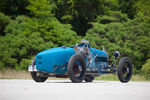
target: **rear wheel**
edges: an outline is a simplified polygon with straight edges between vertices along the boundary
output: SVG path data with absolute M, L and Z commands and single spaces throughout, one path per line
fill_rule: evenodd
M 83 81 L 85 77 L 86 71 L 86 67 L 85 62 L 82 56 L 81 56 L 77 54 L 76 54 L 74 55 L 70 58 L 70 59 L 68 63 L 67 72 L 69 77 L 72 82 L 74 82 L 78 83 Z
M 117 75 L 118 73 L 118 77 L 121 82 L 126 83 L 131 79 L 132 73 L 132 63 L 128 57 L 124 57 L 119 61 L 118 68 L 117 73 L 118 71 Z
M 85 76 L 85 79 L 83 79 L 87 82 L 92 82 L 94 79 L 94 77 L 90 75 Z

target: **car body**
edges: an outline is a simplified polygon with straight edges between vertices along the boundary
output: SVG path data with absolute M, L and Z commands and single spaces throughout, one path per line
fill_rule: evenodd
M 97 49 L 95 48 L 91 48 L 89 42 L 86 40 L 82 40 L 82 42 L 78 44 L 76 44 L 76 46 L 69 47 L 65 47 L 65 46 L 48 49 L 37 54 L 32 63 L 29 67 L 29 72 L 30 70 L 32 77 L 36 82 L 35 77 L 56 77 L 65 78 L 69 77 L 72 81 L 73 82 L 81 82 L 85 79 L 87 78 L 89 82 L 96 77 L 102 74 L 112 73 L 116 71 L 116 65 L 115 63 L 111 64 L 114 66 L 110 66 L 109 64 L 108 55 L 106 51 Z M 119 55 L 119 53 L 117 50 L 115 53 L 116 59 Z M 126 73 L 129 69 L 132 71 L 131 67 L 130 69 L 131 64 L 130 65 L 126 71 Z M 36 76 L 37 72 L 41 73 L 40 74 L 40 76 Z M 77 75 L 81 76 L 83 72 L 82 80 L 80 76 L 79 78 Z M 130 61 L 126 62 L 129 63 L 131 63 Z M 92 79 L 90 80 L 89 77 L 92 78 Z M 33 74 L 34 72 L 34 76 Z

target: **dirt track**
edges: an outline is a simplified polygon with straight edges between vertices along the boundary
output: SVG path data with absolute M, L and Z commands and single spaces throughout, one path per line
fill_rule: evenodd
M 47 80 L 46 82 L 42 83 L 37 83 L 32 80 L 0 80 L 0 100 L 150 100 L 150 82 L 136 82 L 122 83 L 118 81 L 95 81 L 91 83 L 71 83 L 71 81 L 69 80 Z

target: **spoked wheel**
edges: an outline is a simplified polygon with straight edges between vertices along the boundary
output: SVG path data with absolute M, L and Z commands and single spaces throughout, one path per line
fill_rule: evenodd
M 43 76 L 43 73 L 37 72 L 31 72 L 31 75 L 33 79 L 37 82 L 42 82 L 46 81 L 48 77 Z
M 94 77 L 90 75 L 86 75 L 84 80 L 87 82 L 92 82 L 94 79 Z
M 76 54 L 74 55 L 70 58 L 70 59 L 68 63 L 67 71 L 68 75 L 72 82 L 78 82 L 76 83 L 82 82 L 85 77 L 86 71 L 85 61 L 84 60 L 82 56 Z
M 118 77 L 121 82 L 126 83 L 131 79 L 132 73 L 132 63 L 128 57 L 123 57 L 119 62 L 118 68 L 117 72 L 118 70 Z
M 76 77 L 80 77 L 81 73 L 82 73 L 82 69 L 80 63 L 76 61 L 73 65 L 73 72 L 75 76 Z M 76 64 L 77 63 L 79 64 Z

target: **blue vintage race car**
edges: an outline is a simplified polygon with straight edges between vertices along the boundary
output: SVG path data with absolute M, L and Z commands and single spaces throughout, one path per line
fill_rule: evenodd
M 67 78 L 69 77 L 72 82 L 81 82 L 84 80 L 87 82 L 91 82 L 93 81 L 95 77 L 99 76 L 102 74 L 113 73 L 117 72 L 118 77 L 121 82 L 128 82 L 130 79 L 132 75 L 132 63 L 128 57 L 124 57 L 120 60 L 118 64 L 116 64 L 117 58 L 119 58 L 119 52 L 117 51 L 114 52 L 114 56 L 115 60 L 110 65 L 108 55 L 104 50 L 100 50 L 93 48 L 91 48 L 89 43 L 88 41 L 83 39 L 80 44 L 76 44 L 76 46 L 70 47 L 65 47 L 65 46 L 54 48 L 49 49 L 41 52 L 37 54 L 35 58 L 32 60 L 31 64 L 28 68 L 28 69 L 30 72 L 33 79 L 37 82 L 44 82 L 48 77 Z

